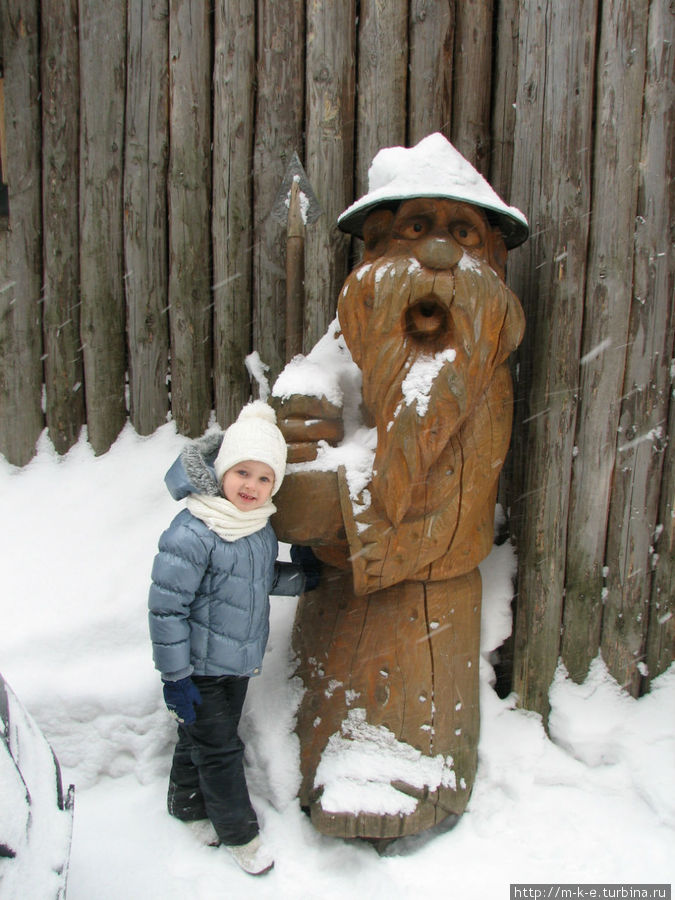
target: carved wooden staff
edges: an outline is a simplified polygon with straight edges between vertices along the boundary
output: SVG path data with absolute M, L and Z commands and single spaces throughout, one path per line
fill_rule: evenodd
M 287 233 L 286 244 L 286 300 L 285 357 L 287 362 L 302 351 L 304 301 L 304 261 L 305 227 L 307 223 L 311 224 L 321 215 L 322 210 L 302 165 L 296 152 L 292 156 L 273 206 L 272 211 L 273 218 L 285 225 Z

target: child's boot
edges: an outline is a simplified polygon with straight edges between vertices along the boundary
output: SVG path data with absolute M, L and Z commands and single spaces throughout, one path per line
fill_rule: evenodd
M 263 845 L 259 834 L 246 844 L 242 845 L 226 845 L 225 847 L 242 869 L 249 874 L 254 875 L 261 875 L 269 871 L 274 865 L 274 860 L 268 849 Z

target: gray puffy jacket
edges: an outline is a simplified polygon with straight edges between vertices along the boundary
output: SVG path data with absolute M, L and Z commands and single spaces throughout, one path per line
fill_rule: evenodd
M 269 593 L 292 596 L 302 593 L 305 580 L 300 569 L 292 564 L 275 562 L 279 544 L 270 524 L 251 535 L 232 542 L 224 541 L 187 510 L 182 510 L 159 539 L 159 551 L 154 561 L 149 599 L 149 622 L 155 664 L 166 680 L 175 680 L 190 675 L 256 675 L 260 670 L 269 632 Z M 188 445 L 166 475 L 165 481 L 173 498 L 181 499 L 192 493 L 220 494 L 212 466 L 223 434 L 212 434 Z

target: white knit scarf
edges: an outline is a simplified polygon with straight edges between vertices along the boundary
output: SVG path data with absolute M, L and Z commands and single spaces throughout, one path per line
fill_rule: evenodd
M 188 497 L 186 505 L 190 512 L 205 523 L 209 529 L 213 531 L 226 541 L 231 542 L 254 533 L 264 527 L 270 517 L 277 509 L 269 499 L 261 506 L 255 509 L 244 511 L 238 510 L 236 506 L 223 497 L 200 494 L 193 494 Z

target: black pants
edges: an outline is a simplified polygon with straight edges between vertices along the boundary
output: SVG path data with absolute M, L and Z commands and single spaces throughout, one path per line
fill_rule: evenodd
M 238 734 L 238 727 L 248 685 L 248 678 L 228 676 L 214 677 L 193 675 L 193 680 L 201 694 L 202 702 L 196 709 L 196 722 L 191 725 L 178 725 L 178 738 L 171 769 L 167 802 L 169 813 L 182 820 L 191 821 L 206 818 L 210 819 L 222 843 L 230 845 L 242 845 L 253 839 L 259 831 L 257 819 L 251 804 L 245 778 L 243 762 L 244 746 Z

